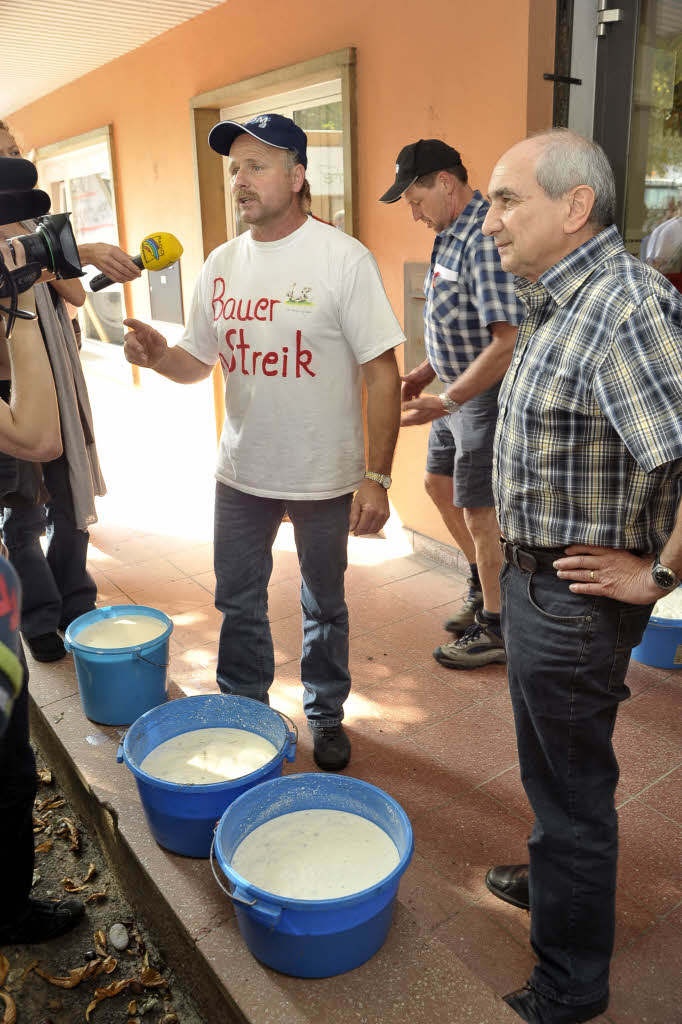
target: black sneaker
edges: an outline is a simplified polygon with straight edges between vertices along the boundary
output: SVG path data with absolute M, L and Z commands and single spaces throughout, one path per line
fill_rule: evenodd
M 456 635 L 460 635 L 470 626 L 474 623 L 476 612 L 482 609 L 484 604 L 480 583 L 476 583 L 470 576 L 467 580 L 469 588 L 467 595 L 463 599 L 461 609 L 444 623 L 444 629 Z
M 27 908 L 19 919 L 12 924 L 0 926 L 0 946 L 41 943 L 61 936 L 76 926 L 85 914 L 85 904 L 78 899 L 67 899 L 56 902 L 41 900 L 30 897 Z
M 55 631 L 32 637 L 24 637 L 34 659 L 41 662 L 50 662 L 58 660 L 62 658 L 66 655 L 66 650 L 63 642 L 58 633 Z
M 317 727 L 310 726 L 313 737 L 314 747 L 314 760 L 321 769 L 328 771 L 338 771 L 346 767 L 350 760 L 351 746 L 350 741 L 342 725 Z

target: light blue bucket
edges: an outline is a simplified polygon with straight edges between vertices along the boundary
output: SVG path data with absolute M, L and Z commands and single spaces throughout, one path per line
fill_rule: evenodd
M 216 882 L 232 898 L 241 933 L 249 949 L 257 959 L 280 972 L 299 977 L 330 977 L 358 967 L 376 953 L 387 937 L 400 878 L 408 867 L 413 851 L 413 833 L 407 814 L 390 795 L 369 783 L 341 775 L 307 773 L 286 776 L 254 787 L 234 801 L 222 815 L 214 840 L 215 856 L 229 884 L 229 892 L 224 889 L 212 862 Z M 338 810 L 360 815 L 383 829 L 395 843 L 400 859 L 396 868 L 377 884 L 360 892 L 334 899 L 320 900 L 290 899 L 270 893 L 250 883 L 234 870 L 231 863 L 235 850 L 247 835 L 271 819 L 290 812 L 319 808 Z
M 169 638 L 173 628 L 173 621 L 160 610 L 145 606 L 121 605 L 99 608 L 80 616 L 71 623 L 65 632 L 65 648 L 73 653 L 81 700 L 86 717 L 98 723 L 108 725 L 130 724 L 146 712 L 167 700 L 167 671 L 169 660 Z M 123 614 L 144 615 L 158 619 L 165 625 L 164 632 L 154 639 L 135 645 L 113 649 L 88 646 L 78 642 L 78 635 L 84 628 L 102 620 L 116 617 Z
M 215 693 L 173 700 L 146 713 L 131 726 L 119 748 L 118 761 L 124 761 L 135 777 L 143 809 L 152 834 L 159 844 L 176 853 L 194 857 L 208 857 L 216 824 L 230 803 L 255 785 L 281 775 L 285 758 L 292 762 L 295 758 L 298 728 L 281 713 L 263 703 L 244 697 Z M 234 779 L 203 785 L 178 784 L 154 777 L 143 770 L 141 764 L 150 752 L 164 742 L 180 734 L 199 729 L 218 727 L 238 728 L 258 734 L 273 743 L 276 753 L 266 765 L 247 775 Z

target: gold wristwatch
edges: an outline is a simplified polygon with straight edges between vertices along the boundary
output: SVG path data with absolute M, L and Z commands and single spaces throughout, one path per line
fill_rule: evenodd
M 444 409 L 447 414 L 451 414 L 461 407 L 461 403 L 458 403 L 451 398 L 446 390 L 438 395 Z
M 364 477 L 382 485 L 387 490 L 391 486 L 392 480 L 390 476 L 370 471 L 365 471 Z

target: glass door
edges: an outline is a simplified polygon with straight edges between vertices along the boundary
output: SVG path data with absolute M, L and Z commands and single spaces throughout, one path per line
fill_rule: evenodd
M 642 0 L 636 54 L 631 123 L 630 149 L 625 208 L 625 236 L 628 249 L 669 277 L 678 287 L 682 286 L 682 4 L 677 0 Z
M 682 3 L 678 0 L 598 0 L 599 11 L 609 17 L 601 27 L 598 43 L 594 116 L 594 137 L 605 149 L 614 169 L 617 188 L 617 221 L 629 251 L 657 268 L 682 290 Z

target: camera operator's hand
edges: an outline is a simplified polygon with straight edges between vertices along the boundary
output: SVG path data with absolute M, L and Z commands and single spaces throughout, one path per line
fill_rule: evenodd
M 141 276 L 141 271 L 132 260 L 130 256 L 117 246 L 101 242 L 78 245 L 78 250 L 82 265 L 93 265 L 113 281 L 119 283 L 129 282 Z
M 168 352 L 168 345 L 165 338 L 157 331 L 149 325 L 135 319 L 127 319 L 122 322 L 132 329 L 124 336 L 124 355 L 128 362 L 146 368 L 157 369 Z
M 11 242 L 6 240 L 0 232 L 0 253 L 4 261 L 8 273 L 26 264 L 25 250 L 22 243 L 17 240 Z M 20 307 L 29 312 L 35 312 L 35 296 L 32 288 L 20 294 Z M 10 300 L 0 300 L 0 304 L 5 304 Z M 2 333 L 4 338 L 4 324 L 2 324 Z
M 33 461 L 49 461 L 58 457 L 62 451 L 58 406 L 50 362 L 37 321 L 16 319 L 10 342 L 5 341 L 8 350 L 12 388 L 10 403 L 0 402 L 0 450 L 16 457 Z M 0 250 L 8 272 L 26 263 L 23 246 L 17 240 L 11 245 L 0 239 Z M 35 313 L 35 301 L 32 289 L 19 294 L 18 306 L 23 310 Z

